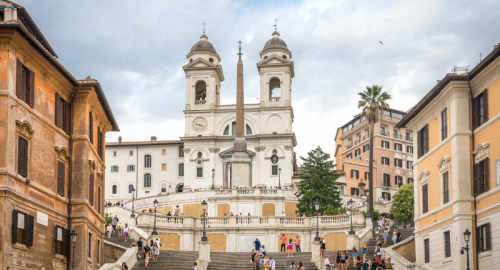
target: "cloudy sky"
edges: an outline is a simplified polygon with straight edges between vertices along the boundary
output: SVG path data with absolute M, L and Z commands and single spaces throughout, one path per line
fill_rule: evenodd
M 138 1 L 110 1 L 16 0 L 26 8 L 59 56 L 61 61 L 79 80 L 89 75 L 101 82 L 121 131 L 107 134 L 107 141 L 116 141 L 119 134 L 126 140 L 147 140 L 154 135 L 160 140 L 177 139 L 184 134 L 185 78 L 182 66 L 188 62 L 185 57 L 202 33 L 202 22 L 207 21 L 206 34 L 221 57 L 225 78 L 221 90 L 221 103 L 235 104 L 236 71 L 238 40 L 242 39 L 245 68 L 245 98 L 247 103 L 257 102 L 259 80 L 256 65 L 261 50 L 273 31 L 273 18 L 278 17 L 278 30 L 292 52 L 295 69 L 293 84 L 294 131 L 298 142 L 296 152 L 302 156 L 318 145 L 333 155 L 335 130 L 360 112 L 356 106 L 358 98 L 356 94 L 368 85 L 379 84 L 392 95 L 391 108 L 407 110 L 435 85 L 454 65 L 475 67 L 481 55 L 486 56 L 500 40 L 499 0 L 482 1 L 438 1 L 434 0 L 414 1 L 313 1 L 231 1 L 227 0 L 205 1 L 162 1 L 158 0 Z

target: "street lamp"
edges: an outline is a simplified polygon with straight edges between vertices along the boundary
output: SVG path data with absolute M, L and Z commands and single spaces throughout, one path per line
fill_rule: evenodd
M 179 212 L 180 208 L 180 206 L 178 205 L 176 205 L 176 210 L 177 214 L 175 215 L 180 216 Z
M 461 254 L 464 254 L 464 250 L 466 251 L 467 259 L 467 270 L 470 270 L 469 263 L 469 248 L 468 243 L 470 239 L 471 232 L 467 229 L 466 230 L 463 234 L 464 234 L 464 239 L 466 243 L 466 248 L 462 247 L 461 252 Z
M 394 210 L 394 223 L 393 228 L 396 228 L 394 229 L 398 228 L 397 224 L 396 226 L 397 222 L 396 223 L 397 219 L 397 203 L 395 202 L 393 202 L 393 206 L 392 207 Z
M 76 234 L 75 230 L 71 230 L 73 231 L 70 233 L 71 240 L 73 244 L 73 255 L 72 266 L 72 270 L 76 269 L 75 268 L 75 246 L 77 239 L 77 232 Z
M 311 218 L 313 215 L 313 204 L 311 203 L 309 204 L 310 208 Z
M 210 189 L 214 190 L 215 189 L 214 186 L 214 178 L 215 170 L 213 167 L 212 172 L 212 188 Z
M 133 197 L 133 202 L 132 213 L 130 217 L 133 218 L 135 218 L 134 206 L 135 198 L 135 190 L 133 186 L 132 186 L 131 190 Z
M 208 241 L 206 234 L 205 224 L 206 216 L 205 214 L 207 206 L 207 203 L 204 199 L 202 203 L 203 215 L 203 237 L 202 235 L 201 241 L 205 242 Z
M 155 199 L 153 203 L 154 203 L 154 214 L 155 212 L 154 220 L 154 224 L 153 233 L 152 231 L 151 235 L 158 235 L 158 232 L 156 230 L 156 217 L 158 202 L 156 198 Z
M 353 229 L 353 225 L 352 221 L 353 211 L 352 213 L 353 203 L 354 203 L 352 199 L 353 198 L 351 198 L 348 203 L 349 203 L 351 210 L 350 208 L 351 212 L 350 210 L 351 221 L 350 219 L 351 223 L 350 228 L 349 235 L 355 235 L 355 231 Z
M 279 168 L 279 184 L 278 189 L 281 189 L 280 174 L 281 176 L 281 168 Z
M 317 217 L 317 224 L 316 237 L 315 235 L 314 241 L 318 241 L 320 240 L 319 233 L 319 210 L 320 204 L 319 199 L 316 199 L 315 203 L 314 201 Z

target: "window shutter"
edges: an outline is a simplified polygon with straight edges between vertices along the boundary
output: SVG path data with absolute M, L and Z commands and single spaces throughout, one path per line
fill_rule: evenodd
M 390 202 L 391 198 L 391 193 L 388 193 L 388 199 Z
M 34 222 L 34 217 L 30 215 L 27 215 L 27 241 L 26 246 L 31 247 L 33 246 L 33 240 Z
M 484 122 L 488 121 L 489 117 L 488 110 L 489 105 L 488 107 L 488 89 L 487 89 L 483 91 L 483 114 Z
M 489 158 L 487 158 L 483 161 L 484 163 L 484 174 L 485 188 L 484 192 L 488 191 L 490 189 L 489 186 L 490 185 L 489 180 Z
M 474 187 L 473 193 L 476 197 L 479 193 L 479 169 L 478 164 L 474 164 L 473 167 L 473 189 Z
M 60 116 L 61 114 L 61 98 L 59 94 L 60 93 L 56 93 L 55 98 L 55 125 L 59 127 L 61 127 L 61 122 L 62 120 Z
M 428 124 L 426 124 L 425 127 L 425 145 L 424 143 L 425 148 L 424 150 L 426 154 L 429 150 L 429 137 L 428 130 L 429 132 Z
M 488 223 L 483 226 L 485 226 L 486 234 L 486 239 L 483 240 L 486 241 L 486 250 L 491 250 L 491 232 L 490 223 Z
M 28 155 L 28 141 L 22 137 L 18 136 L 18 174 L 24 177 L 27 177 Z
M 422 211 L 423 213 L 427 213 L 428 211 L 428 186 L 427 184 L 422 187 L 422 197 L 423 203 Z
M 63 125 L 64 126 L 63 130 L 68 134 L 70 133 L 71 115 L 71 107 L 69 102 L 63 101 L 63 110 L 64 108 L 63 116 L 64 120 Z
M 419 159 L 422 155 L 422 149 L 421 151 L 422 143 L 422 134 L 421 130 L 417 132 L 417 137 L 418 135 L 417 141 L 418 145 L 417 150 Z
M 63 162 L 58 161 L 58 165 L 57 186 L 57 192 L 59 195 L 64 197 L 65 188 L 65 166 Z
M 477 252 L 480 252 L 481 250 L 482 244 L 482 240 L 481 227 L 476 227 L 476 246 Z
M 97 199 L 97 208 L 98 208 L 97 210 L 100 215 L 101 213 L 101 190 L 100 186 L 98 186 Z
M 35 76 L 34 72 L 30 70 L 29 73 L 29 83 L 28 87 L 29 87 L 26 92 L 28 96 L 27 96 L 26 100 L 29 105 L 29 106 L 34 107 L 34 96 L 35 84 L 34 86 L 35 80 Z
M 16 243 L 18 238 L 17 232 L 18 220 L 18 211 L 16 210 L 13 211 L 12 222 L 12 243 Z
M 89 138 L 92 145 L 94 142 L 94 138 L 93 133 L 94 135 L 93 128 L 93 117 L 92 112 L 89 112 Z
M 353 170 L 351 168 L 351 179 L 353 179 Z
M 471 99 L 472 119 L 472 125 L 473 131 L 477 126 L 477 106 L 476 101 L 477 103 L 477 98 L 473 98 Z
M 22 83 L 23 85 L 22 76 L 22 64 L 20 60 L 18 59 L 17 58 L 16 75 L 16 94 L 18 98 L 22 98 Z
M 57 236 L 58 228 L 59 227 L 55 226 L 54 242 L 54 254 L 57 254 L 57 249 L 58 245 Z
M 92 174 L 90 174 L 89 179 L 89 199 L 90 205 L 94 206 L 94 175 Z
M 71 257 L 70 256 L 70 239 L 71 241 L 70 231 L 69 229 L 65 229 L 64 232 L 65 232 L 64 236 L 64 240 L 65 246 L 64 245 L 65 251 L 66 252 L 64 252 L 67 258 Z

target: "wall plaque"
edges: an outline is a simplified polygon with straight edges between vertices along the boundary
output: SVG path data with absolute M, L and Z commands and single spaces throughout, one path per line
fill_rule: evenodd
M 45 225 L 43 226 L 48 226 L 48 215 L 42 212 L 38 211 L 37 212 L 37 223 L 40 224 Z

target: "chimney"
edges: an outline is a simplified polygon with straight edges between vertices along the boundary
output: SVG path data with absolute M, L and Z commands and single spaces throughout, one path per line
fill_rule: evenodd
M 157 137 L 155 136 L 151 136 L 151 141 L 157 141 Z
M 120 135 L 118 138 L 118 143 L 121 144 L 122 142 L 122 138 Z

